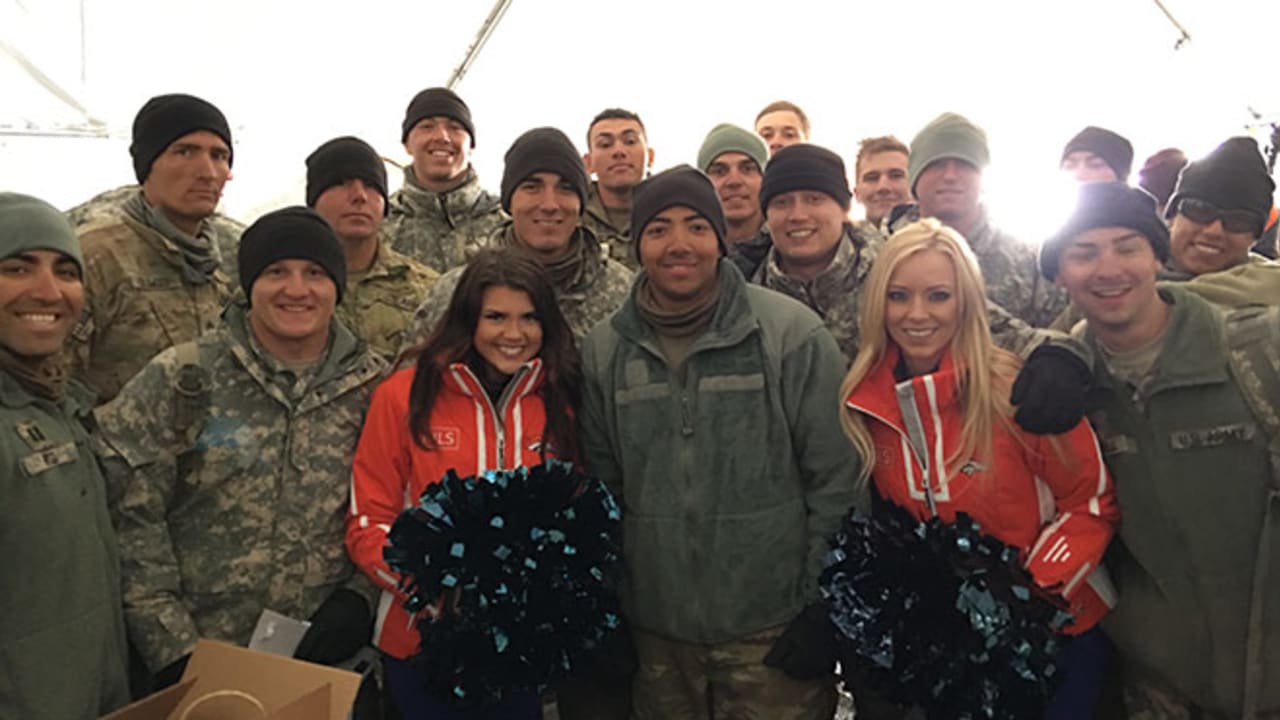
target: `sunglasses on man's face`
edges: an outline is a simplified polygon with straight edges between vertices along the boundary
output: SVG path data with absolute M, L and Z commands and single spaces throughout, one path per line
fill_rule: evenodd
M 1178 213 L 1198 224 L 1207 225 L 1221 218 L 1223 230 L 1228 232 L 1257 234 L 1262 225 L 1262 219 L 1254 213 L 1247 210 L 1233 209 L 1225 210 L 1211 203 L 1193 198 L 1184 198 L 1179 201 Z

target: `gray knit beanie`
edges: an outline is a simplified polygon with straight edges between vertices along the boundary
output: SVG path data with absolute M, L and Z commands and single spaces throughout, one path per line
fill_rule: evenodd
M 697 159 L 697 167 L 704 172 L 708 171 L 715 159 L 726 152 L 739 152 L 753 159 L 763 173 L 769 157 L 768 148 L 763 139 L 755 133 L 730 123 L 721 123 L 713 128 L 706 136 L 698 152 Z
M 72 226 L 63 214 L 46 201 L 23 194 L 6 192 L 0 194 L 0 259 L 5 259 L 29 250 L 47 250 L 61 253 L 72 259 L 83 269 L 83 261 L 78 239 Z
M 959 159 L 981 169 L 989 164 L 990 157 L 986 132 L 961 115 L 947 112 L 940 115 L 923 128 L 911 142 L 908 163 L 908 175 L 911 191 L 914 196 L 917 181 L 921 173 L 930 165 L 938 161 L 949 159 Z

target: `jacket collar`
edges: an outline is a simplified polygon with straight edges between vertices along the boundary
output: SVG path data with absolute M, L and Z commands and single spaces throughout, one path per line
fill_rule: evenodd
M 298 403 L 298 410 L 302 411 L 336 397 L 340 392 L 377 377 L 381 372 L 381 364 L 351 332 L 336 317 L 330 320 L 328 344 L 302 401 Z M 254 339 L 248 320 L 248 310 L 246 304 L 233 302 L 224 309 L 222 335 L 233 357 L 266 392 L 288 407 L 295 404 L 282 389 L 281 375 L 289 370 Z M 341 388 L 327 387 L 354 375 L 354 382 L 343 383 Z
M 844 401 L 847 407 L 876 417 L 901 431 L 905 431 L 905 424 L 899 400 L 900 395 L 908 393 L 914 398 L 926 398 L 940 410 L 952 407 L 958 403 L 958 376 L 954 367 L 951 351 L 947 349 L 936 371 L 912 377 L 900 382 L 893 376 L 901 355 L 897 345 L 890 341 L 881 359 Z
M 1229 380 L 1229 372 L 1225 360 L 1227 349 L 1222 323 L 1217 319 L 1221 313 L 1211 304 L 1175 283 L 1161 283 L 1157 285 L 1161 299 L 1172 305 L 1172 315 L 1164 335 L 1165 347 L 1157 358 L 1152 369 L 1151 381 L 1144 390 L 1148 396 L 1170 388 L 1225 382 Z M 1119 384 L 1100 361 L 1095 381 L 1098 386 L 1116 390 Z M 1084 336 L 1089 345 L 1095 348 L 1099 347 L 1099 340 L 1085 323 Z
M 614 226 L 610 219 L 609 214 L 604 206 L 599 194 L 598 181 L 592 181 L 589 186 L 586 202 L 584 206 L 584 213 L 611 230 L 620 235 L 629 237 L 630 231 L 630 224 L 629 219 L 626 226 L 621 228 Z
M 464 181 L 458 186 L 443 193 L 430 190 L 420 185 L 413 174 L 413 168 L 411 164 L 404 168 L 404 184 L 389 199 L 394 213 L 410 216 L 443 213 L 447 219 L 460 219 L 466 216 L 479 201 L 483 193 L 474 167 L 468 166 Z
M 566 281 L 556 282 L 555 290 L 558 298 L 582 299 L 604 274 L 606 260 L 602 253 L 601 245 L 596 235 L 585 226 L 579 225 L 570 240 L 571 246 L 576 246 L 573 270 Z M 507 220 L 494 236 L 503 248 L 519 247 L 520 243 L 516 238 L 512 220 Z
M 502 393 L 502 397 L 495 410 L 502 413 L 512 401 L 517 401 L 541 389 L 545 376 L 540 358 L 533 358 L 521 366 L 508 382 Z M 449 390 L 471 398 L 477 401 L 488 401 L 488 395 L 482 383 L 470 366 L 464 362 L 456 362 L 449 365 L 443 373 L 443 386 Z
M 776 244 L 771 248 L 765 261 L 757 273 L 757 283 L 801 299 L 812 307 L 816 304 L 825 304 L 829 300 L 835 302 L 846 300 L 860 288 L 868 273 L 875 255 L 875 250 L 870 243 L 854 230 L 852 224 L 845 222 L 833 261 L 818 276 L 810 280 L 795 279 L 781 270 Z M 814 307 L 823 316 L 828 307 Z

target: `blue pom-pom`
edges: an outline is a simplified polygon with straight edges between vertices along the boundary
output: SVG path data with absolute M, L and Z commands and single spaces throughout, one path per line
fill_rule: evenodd
M 848 682 L 858 679 L 899 704 L 921 706 L 928 718 L 1026 718 L 1043 716 L 1044 704 L 1055 686 L 1058 633 L 1070 616 L 1063 611 L 1064 602 L 1040 589 L 1021 565 L 1018 551 L 981 532 L 979 525 L 963 513 L 950 525 L 936 518 L 922 524 L 905 511 L 888 503 L 878 503 L 873 514 L 850 513 L 836 536 L 819 584 L 841 642 L 841 671 Z
M 425 650 L 414 659 L 428 687 L 460 707 L 488 706 L 499 701 L 509 692 L 540 693 L 572 672 L 620 625 L 617 583 L 621 571 L 619 507 L 601 482 L 576 472 L 571 464 L 554 460 L 535 466 L 490 471 L 461 479 L 452 471 L 424 491 L 417 506 L 402 513 L 391 529 L 383 557 L 400 576 L 407 609 L 416 614 L 445 600 L 443 612 L 419 617 L 418 626 Z

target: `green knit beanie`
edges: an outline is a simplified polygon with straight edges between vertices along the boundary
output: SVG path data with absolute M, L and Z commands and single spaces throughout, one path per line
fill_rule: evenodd
M 954 113 L 943 113 L 919 131 L 911 143 L 908 164 L 908 175 L 911 191 L 914 196 L 917 181 L 921 173 L 930 165 L 938 161 L 948 159 L 960 159 L 981 170 L 988 164 L 990 159 L 987 138 L 985 131 L 964 117 Z
M 72 226 L 63 214 L 47 202 L 31 196 L 6 192 L 0 194 L 0 259 L 5 259 L 30 250 L 48 250 L 61 253 L 71 258 L 83 269 L 83 262 L 78 239 Z
M 755 133 L 730 123 L 720 123 L 707 134 L 697 154 L 697 167 L 706 173 L 716 158 L 727 152 L 740 152 L 754 160 L 763 174 L 769 156 L 768 149 L 763 139 Z

